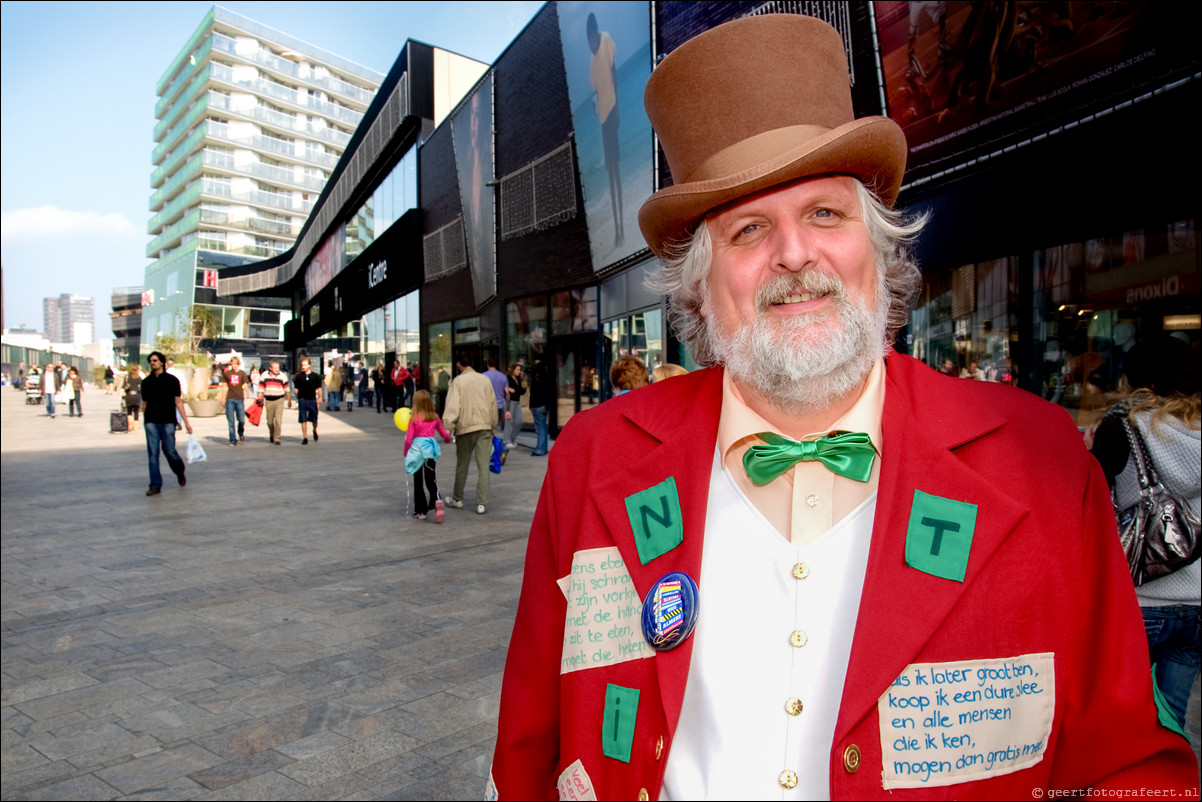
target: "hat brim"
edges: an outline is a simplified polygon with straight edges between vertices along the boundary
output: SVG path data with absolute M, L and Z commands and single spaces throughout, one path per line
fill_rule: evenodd
M 892 206 L 899 192 L 906 162 L 907 148 L 904 133 L 894 121 L 885 117 L 867 117 L 853 121 L 815 137 L 809 137 L 748 168 L 724 177 L 673 185 L 655 192 L 639 210 L 639 226 L 653 253 L 662 259 L 691 236 L 697 225 L 710 210 L 751 194 L 800 179 L 828 175 L 849 175 L 858 179 L 888 206 Z

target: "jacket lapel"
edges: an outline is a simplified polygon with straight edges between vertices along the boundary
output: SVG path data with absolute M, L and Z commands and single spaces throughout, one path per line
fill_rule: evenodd
M 835 737 L 836 744 L 876 705 L 880 696 L 923 649 L 1003 541 L 1028 513 L 1027 508 L 999 491 L 953 452 L 955 447 L 985 436 L 1006 424 L 1002 417 L 956 393 L 957 385 L 931 380 L 937 374 L 914 360 L 894 355 L 889 358 L 883 429 L 883 461 L 870 552 Z M 965 579 L 961 583 L 928 574 L 905 565 L 905 544 L 915 490 L 977 505 L 977 514 Z M 945 413 L 972 405 L 972 416 Z
M 699 582 L 710 475 L 721 405 L 721 371 L 713 368 L 667 382 L 662 388 L 653 387 L 649 392 L 659 391 L 659 397 L 632 408 L 624 415 L 626 422 L 657 441 L 590 490 L 601 522 L 620 551 L 640 598 L 645 600 L 650 587 L 666 574 L 677 570 Z M 624 499 L 666 480 L 671 476 L 675 481 L 682 516 L 683 540 L 680 545 L 642 565 Z M 681 646 L 655 656 L 661 699 L 670 731 L 675 730 L 683 700 L 693 642 L 690 636 Z M 705 593 L 699 586 L 700 614 L 704 615 Z M 617 435 L 615 443 L 625 439 Z

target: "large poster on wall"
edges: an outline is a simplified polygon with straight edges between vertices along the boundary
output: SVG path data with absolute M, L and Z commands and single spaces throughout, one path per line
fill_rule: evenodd
M 344 256 L 345 226 L 340 226 L 331 233 L 314 254 L 305 270 L 306 300 L 311 300 L 343 269 L 345 261 Z
M 488 73 L 457 111 L 452 121 L 452 133 L 475 304 L 481 305 L 496 293 L 495 250 L 495 199 L 493 169 L 492 124 L 493 111 L 492 74 Z
M 889 0 L 875 3 L 889 115 L 903 127 L 910 147 L 908 178 L 952 167 L 1023 137 L 1036 135 L 1100 110 L 1130 90 L 1176 70 L 1187 58 L 1188 43 L 1182 40 L 1181 25 L 1154 21 L 1169 5 L 1146 2 L 971 2 L 952 0 Z
M 615 263 L 646 247 L 637 224 L 638 210 L 653 188 L 653 143 L 651 126 L 643 107 L 643 94 L 651 69 L 650 11 L 648 2 L 595 2 L 583 1 L 557 3 L 562 46 L 594 272 Z

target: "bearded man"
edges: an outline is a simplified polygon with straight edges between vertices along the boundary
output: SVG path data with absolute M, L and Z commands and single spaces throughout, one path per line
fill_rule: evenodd
M 674 328 L 708 369 L 635 391 L 572 419 L 556 443 L 532 528 L 519 608 L 507 660 L 490 791 L 502 798 L 787 799 L 1031 798 L 1070 790 L 1193 787 L 1197 769 L 1184 739 L 1158 724 L 1139 613 L 1117 538 L 1106 483 L 1064 412 L 1018 389 L 950 379 L 890 349 L 920 282 L 906 246 L 924 224 L 893 211 L 907 156 L 903 132 L 886 117 L 853 118 L 843 39 L 823 21 L 792 15 L 763 15 L 718 26 L 676 49 L 653 71 L 644 100 L 676 181 L 643 204 L 639 227 L 663 265 L 656 285 L 669 296 Z

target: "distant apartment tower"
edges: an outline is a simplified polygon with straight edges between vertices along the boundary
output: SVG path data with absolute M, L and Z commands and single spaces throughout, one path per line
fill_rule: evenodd
M 112 331 L 114 336 L 113 345 L 114 353 L 119 363 L 139 362 L 140 351 L 143 287 L 123 287 L 113 289 L 111 295 L 111 309 L 110 318 Z
M 56 298 L 43 298 L 44 324 L 43 328 L 45 337 L 53 343 L 67 343 L 84 344 L 91 343 L 94 338 L 94 303 L 91 297 L 69 294 L 63 294 Z
M 140 341 L 143 352 L 153 349 L 159 336 L 186 336 L 192 321 L 207 316 L 216 331 L 214 349 L 230 347 L 254 355 L 280 354 L 283 324 L 291 317 L 289 298 L 216 297 L 218 270 L 278 255 L 293 244 L 384 76 L 223 8 L 213 7 L 158 81 L 151 186 L 148 257 L 155 260 L 146 268 Z

